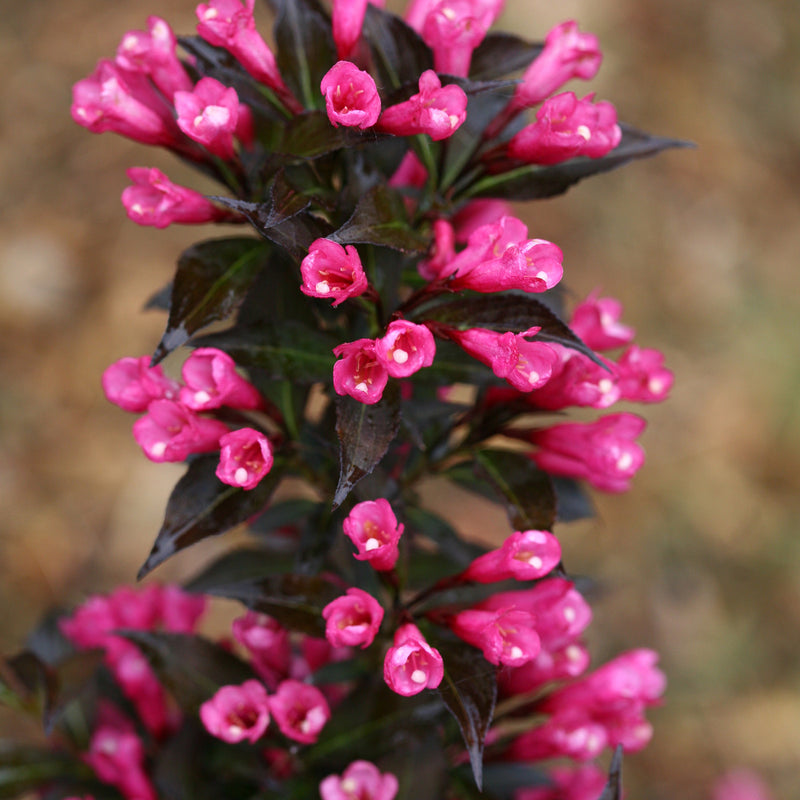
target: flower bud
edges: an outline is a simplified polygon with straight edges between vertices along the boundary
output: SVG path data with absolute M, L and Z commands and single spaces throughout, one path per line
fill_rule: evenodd
M 177 91 L 173 97 L 177 116 L 177 125 L 190 139 L 205 146 L 209 152 L 223 159 L 231 159 L 234 155 L 233 139 L 236 132 L 239 119 L 239 100 L 235 89 L 226 87 L 214 78 L 206 77 L 200 79 L 191 92 Z
M 228 354 L 216 348 L 197 348 L 191 353 L 182 366 L 182 376 L 186 385 L 180 391 L 181 402 L 188 407 L 197 410 L 208 410 L 225 406 L 238 409 L 256 409 L 263 403 L 260 394 L 254 386 L 236 372 L 236 364 Z

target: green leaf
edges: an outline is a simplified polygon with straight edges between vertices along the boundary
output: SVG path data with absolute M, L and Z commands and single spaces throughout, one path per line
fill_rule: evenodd
M 328 237 L 341 244 L 366 243 L 388 247 L 406 253 L 424 253 L 430 245 L 430 239 L 411 227 L 408 222 L 406 209 L 401 193 L 383 184 L 379 184 L 369 191 L 359 202 L 349 220 L 333 234 Z
M 215 474 L 219 458 L 217 454 L 198 457 L 193 460 L 173 490 L 168 501 L 163 524 L 156 538 L 152 551 L 136 577 L 140 579 L 174 554 L 205 538 L 221 534 L 242 523 L 262 509 L 266 505 L 280 478 L 275 469 L 252 490 L 245 490 L 222 483 Z
M 203 241 L 189 248 L 180 256 L 171 294 L 169 317 L 165 332 L 153 356 L 153 363 L 157 363 L 176 348 L 184 344 L 194 332 L 211 323 L 228 317 L 240 304 L 253 281 L 266 262 L 266 246 L 257 239 L 241 237 Z
M 340 445 L 340 475 L 333 501 L 333 508 L 340 506 L 357 482 L 372 472 L 384 456 L 399 430 L 400 420 L 399 391 L 395 382 L 390 382 L 381 401 L 372 405 L 363 404 L 349 397 L 337 398 L 337 420 L 336 429 Z
M 16 798 L 31 792 L 39 792 L 54 782 L 65 782 L 71 786 L 91 781 L 94 777 L 93 770 L 78 759 L 51 749 L 22 745 L 6 742 L 0 742 L 0 799 Z
M 436 645 L 444 660 L 445 673 L 439 691 L 446 706 L 458 722 L 469 756 L 476 784 L 481 790 L 482 778 L 484 741 L 493 717 L 497 696 L 497 669 L 483 658 L 475 648 L 460 642 L 446 643 L 436 641 Z
M 476 466 L 486 479 L 505 500 L 509 518 L 515 530 L 552 530 L 556 516 L 556 496 L 549 475 L 536 467 L 532 461 L 521 453 L 501 450 L 480 450 L 475 455 Z
M 526 68 L 539 54 L 543 48 L 543 43 L 530 43 L 512 34 L 500 32 L 486 34 L 487 35 L 473 52 L 470 64 L 470 78 L 474 80 L 493 80 Z
M 623 750 L 622 745 L 618 745 L 615 750 L 609 769 L 609 780 L 603 792 L 597 800 L 621 800 L 622 796 L 622 764 Z

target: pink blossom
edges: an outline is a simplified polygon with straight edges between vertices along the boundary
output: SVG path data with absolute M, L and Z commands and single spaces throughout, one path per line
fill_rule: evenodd
M 554 649 L 547 649 L 543 646 L 538 655 L 530 661 L 518 667 L 504 670 L 499 674 L 499 684 L 503 696 L 512 696 L 536 691 L 544 685 L 577 677 L 585 672 L 591 662 L 587 647 L 582 642 L 574 642 Z
M 180 633 L 190 633 L 194 632 L 207 607 L 207 599 L 205 595 L 188 593 L 173 585 L 162 586 L 161 597 L 161 623 L 165 630 Z
M 420 188 L 424 186 L 428 177 L 427 171 L 413 151 L 409 149 L 404 156 L 395 172 L 388 181 L 388 186 L 404 188 L 405 187 Z
M 393 773 L 381 773 L 377 767 L 369 761 L 358 760 L 351 763 L 345 770 L 341 777 L 337 775 L 330 775 L 321 782 L 319 789 L 322 800 L 393 800 L 398 790 L 398 781 Z
M 620 357 L 615 366 L 615 373 L 622 399 L 638 402 L 660 402 L 666 399 L 674 380 L 674 374 L 663 366 L 664 356 L 659 350 L 642 348 L 632 344 Z
M 72 117 L 75 122 L 95 133 L 111 131 L 141 143 L 169 147 L 181 147 L 183 137 L 173 119 L 170 106 L 157 92 L 145 75 L 124 68 L 107 59 L 102 59 L 90 76 L 76 83 L 73 87 Z
M 607 782 L 607 777 L 604 771 L 596 766 L 586 764 L 576 768 L 560 767 L 553 768 L 547 775 L 551 785 L 517 790 L 514 795 L 514 800 L 598 800 Z
M 272 468 L 273 456 L 269 440 L 261 433 L 251 428 L 241 428 L 224 435 L 219 439 L 220 453 L 220 460 L 215 473 L 221 482 L 247 490 L 254 489 Z
M 630 343 L 635 335 L 632 327 L 620 323 L 622 308 L 621 302 L 613 298 L 601 298 L 593 293 L 574 309 L 570 323 L 570 327 L 577 336 L 589 347 L 594 350 L 601 351 L 610 349 Z
M 711 800 L 772 800 L 772 795 L 762 778 L 752 770 L 740 767 L 726 772 L 715 781 L 712 789 Z
M 360 70 L 351 62 L 342 60 L 337 62 L 326 74 L 321 81 L 320 88 L 325 98 L 328 118 L 334 126 L 340 125 L 365 129 L 374 125 L 380 116 L 381 102 L 374 80 L 367 72 Z
M 238 0 L 211 0 L 207 3 L 200 3 L 195 10 L 198 18 L 197 32 L 206 41 L 215 46 L 225 48 L 240 62 L 250 75 L 282 95 L 287 91 L 278 69 L 274 55 L 262 37 L 256 30 L 254 11 L 255 0 L 246 0 L 244 7 Z
M 149 405 L 147 414 L 133 424 L 133 437 L 142 448 L 147 458 L 155 462 L 170 462 L 183 461 L 189 454 L 209 452 L 217 449 L 220 438 L 229 432 L 227 426 L 216 420 L 199 417 L 193 411 L 182 404 L 167 400 L 155 400 Z
M 338 395 L 348 395 L 365 404 L 373 404 L 379 401 L 388 381 L 389 374 L 384 364 L 377 356 L 374 340 L 365 338 L 342 344 L 333 349 L 333 353 L 341 358 L 333 365 L 333 386 Z
M 411 622 L 398 627 L 394 637 L 394 645 L 387 651 L 384 662 L 384 678 L 389 688 L 398 694 L 406 697 L 415 695 L 427 688 L 437 688 L 443 679 L 444 671 L 443 661 L 439 652 L 428 644 L 417 626 Z
M 508 155 L 529 163 L 545 165 L 556 164 L 578 156 L 600 158 L 615 148 L 621 140 L 622 133 L 617 121 L 616 109 L 607 101 L 592 103 L 593 94 L 579 100 L 571 91 L 548 98 L 537 112 L 537 121 L 523 128 L 508 142 Z
M 442 87 L 440 80 L 434 71 L 426 70 L 419 78 L 419 92 L 406 101 L 385 109 L 378 124 L 379 129 L 400 136 L 408 136 L 423 133 L 428 134 L 435 142 L 449 137 L 462 125 L 466 117 L 467 96 L 459 86 L 452 84 Z
M 417 267 L 419 274 L 427 280 L 432 281 L 437 280 L 442 277 L 447 265 L 455 256 L 455 233 L 452 225 L 447 219 L 439 218 L 433 222 L 433 241 L 429 250 L 427 258 L 419 261 Z
M 385 335 L 375 341 L 376 356 L 384 365 L 389 375 L 396 378 L 407 377 L 432 364 L 435 356 L 435 342 L 432 334 L 426 326 L 400 319 L 392 321 L 388 326 Z
M 367 648 L 372 642 L 380 627 L 384 614 L 383 608 L 369 593 L 354 587 L 347 590 L 346 594 L 335 599 L 325 606 L 322 612 L 323 617 L 326 621 L 326 638 L 333 647 L 347 646 Z
M 550 345 L 557 356 L 549 381 L 530 395 L 528 399 L 531 405 L 541 409 L 559 410 L 570 406 L 589 407 L 600 409 L 607 408 L 618 401 L 621 395 L 617 374 L 612 365 L 606 369 L 582 353 L 558 344 Z
M 349 537 L 358 550 L 353 556 L 358 560 L 367 560 L 377 571 L 385 571 L 393 569 L 399 556 L 398 543 L 404 529 L 404 524 L 399 524 L 388 501 L 382 498 L 372 501 L 365 501 L 355 505 L 343 523 L 344 534 Z
M 289 673 L 291 654 L 289 631 L 273 618 L 264 614 L 248 611 L 244 616 L 236 618 L 232 624 L 232 634 L 236 641 L 246 648 L 251 657 L 253 667 L 271 689 L 276 687 Z
M 513 209 L 507 201 L 494 198 L 481 198 L 469 202 L 452 217 L 452 224 L 455 230 L 455 237 L 457 242 L 467 242 L 472 233 L 482 226 L 499 222 L 504 217 L 511 217 Z
M 368 3 L 381 8 L 385 8 L 385 0 L 333 0 L 332 7 L 332 25 L 333 37 L 336 45 L 339 58 L 344 59 L 348 57 L 354 48 L 361 34 L 366 8 Z
M 607 730 L 602 724 L 593 720 L 579 709 L 572 709 L 554 714 L 542 724 L 522 734 L 513 741 L 506 752 L 506 757 L 515 761 L 537 761 L 551 758 L 566 757 L 580 761 L 588 761 L 597 757 L 610 743 Z
M 151 401 L 158 399 L 176 399 L 180 388 L 179 384 L 165 376 L 160 365 L 150 367 L 150 356 L 125 357 L 108 366 L 102 375 L 102 386 L 107 399 L 112 403 L 127 411 L 136 413 L 145 412 Z
M 455 614 L 449 621 L 450 626 L 456 635 L 471 644 L 481 649 L 487 661 L 496 665 L 519 666 L 536 657 L 540 650 L 540 640 L 535 629 L 535 617 L 529 612 L 510 607 L 492 611 L 477 609 L 469 609 Z
M 181 402 L 189 408 L 196 410 L 208 410 L 224 406 L 239 409 L 255 409 L 262 405 L 261 395 L 255 387 L 236 372 L 236 364 L 228 354 L 216 348 L 196 348 L 182 365 L 182 376 L 186 385 L 180 391 Z
M 200 706 L 199 714 L 205 728 L 211 735 L 230 743 L 236 743 L 246 740 L 253 744 L 263 735 L 270 721 L 269 708 L 269 698 L 263 685 L 258 680 L 247 680 L 243 684 L 222 686 L 212 697 Z
M 540 468 L 551 473 L 586 480 L 600 490 L 611 492 L 622 492 L 628 489 L 632 478 L 644 462 L 644 450 L 633 440 L 645 429 L 645 420 L 631 413 L 622 412 L 603 417 L 591 423 L 565 423 L 534 431 L 529 438 L 540 449 L 531 456 Z
M 308 254 L 301 262 L 301 272 L 303 283 L 300 288 L 304 294 L 315 297 L 332 298 L 334 307 L 340 305 L 345 299 L 362 295 L 369 285 L 357 249 L 351 245 L 344 246 L 323 237 L 314 241 L 309 248 Z
M 116 787 L 127 800 L 156 800 L 156 793 L 144 769 L 145 754 L 143 744 L 133 730 L 122 729 L 109 725 L 102 725 L 93 732 L 88 752 L 84 755 L 84 759 L 97 775 L 100 780 Z
M 201 194 L 191 189 L 172 183 L 164 173 L 155 168 L 134 167 L 127 170 L 128 177 L 133 181 L 133 185 L 126 188 L 122 194 L 122 202 L 130 219 L 140 225 L 164 228 L 173 223 L 190 224 L 199 224 L 223 219 L 229 216 L 227 212 L 218 208 Z
M 239 100 L 235 89 L 226 87 L 214 78 L 206 77 L 199 80 L 191 92 L 180 91 L 175 93 L 174 102 L 177 115 L 177 125 L 189 138 L 205 146 L 209 152 L 224 159 L 231 159 L 234 155 L 233 139 L 239 120 Z
M 469 567 L 462 575 L 462 579 L 482 583 L 490 583 L 509 579 L 524 580 L 539 579 L 551 571 L 559 562 L 561 558 L 560 544 L 554 535 L 547 531 L 528 530 L 515 532 L 507 538 L 501 547 L 475 559 Z
M 145 727 L 157 736 L 162 735 L 170 727 L 171 721 L 165 692 L 149 663 L 133 644 L 118 638 L 108 651 L 106 660 L 113 675 L 126 697 L 133 703 Z
M 167 99 L 171 101 L 175 91 L 192 91 L 192 82 L 176 54 L 176 38 L 174 32 L 166 21 L 156 16 L 151 16 L 147 18 L 148 31 L 130 31 L 124 35 L 117 50 L 116 63 L 128 70 L 140 72 L 148 76 Z
M 287 679 L 280 684 L 275 694 L 269 698 L 270 710 L 282 733 L 290 739 L 305 744 L 313 744 L 330 717 L 330 709 L 322 692 L 314 686 L 291 679 Z

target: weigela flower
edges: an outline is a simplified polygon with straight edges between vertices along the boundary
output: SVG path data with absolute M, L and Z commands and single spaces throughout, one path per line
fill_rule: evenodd
M 607 782 L 607 777 L 604 771 L 595 765 L 582 765 L 576 768 L 556 767 L 548 772 L 548 785 L 532 788 L 518 789 L 514 795 L 514 800 L 598 800 Z
M 467 95 L 459 86 L 452 84 L 442 87 L 440 80 L 434 71 L 426 70 L 419 78 L 419 92 L 406 101 L 385 109 L 380 118 L 378 129 L 400 136 L 407 136 L 424 133 L 428 134 L 435 142 L 449 137 L 461 126 L 466 118 Z
M 147 18 L 148 31 L 131 31 L 125 34 L 117 50 L 116 62 L 126 69 L 147 74 L 166 99 L 171 100 L 175 91 L 192 91 L 192 82 L 175 53 L 177 40 L 173 31 L 166 21 L 156 16 L 151 16 Z
M 224 159 L 231 159 L 234 155 L 233 139 L 238 127 L 240 105 L 236 90 L 225 86 L 211 76 L 200 79 L 191 92 L 177 91 L 173 98 L 177 115 L 177 125 L 190 139 L 203 145 L 211 153 Z
M 537 112 L 537 121 L 525 127 L 509 141 L 507 150 L 510 156 L 529 163 L 545 165 L 556 164 L 578 156 L 600 158 L 615 148 L 621 140 L 622 134 L 618 124 L 616 110 L 612 104 L 604 101 L 593 104 L 591 95 L 579 100 L 573 92 L 566 92 L 547 99 Z
M 635 334 L 634 329 L 620 322 L 622 304 L 614 298 L 600 298 L 594 293 L 574 308 L 569 325 L 573 332 L 591 349 L 601 351 L 611 349 L 631 343 Z
M 385 335 L 374 342 L 376 355 L 386 368 L 389 375 L 396 378 L 407 377 L 432 364 L 435 356 L 435 342 L 432 334 L 426 326 L 413 323 L 406 320 L 395 320 L 388 325 Z
M 187 593 L 178 587 L 173 585 L 161 586 L 161 623 L 165 630 L 180 633 L 190 633 L 194 632 L 200 619 L 205 612 L 207 605 L 207 599 L 205 595 Z
M 182 365 L 182 376 L 186 385 L 180 390 L 180 400 L 187 407 L 198 411 L 214 409 L 223 406 L 239 409 L 254 409 L 262 406 L 262 399 L 257 389 L 236 372 L 236 364 L 228 354 L 216 348 L 196 348 Z
M 167 400 L 155 400 L 149 405 L 147 413 L 133 424 L 133 435 L 135 440 L 142 448 L 147 458 L 155 462 L 170 462 L 183 461 L 189 454 L 209 452 L 217 449 L 220 438 L 229 432 L 227 426 L 216 420 L 199 417 L 193 411 L 182 404 Z
M 160 365 L 150 367 L 151 360 L 149 356 L 125 357 L 108 366 L 102 375 L 102 386 L 107 399 L 124 410 L 136 413 L 144 412 L 152 401 L 158 399 L 177 399 L 180 388 L 179 384 L 165 376 Z
M 521 666 L 504 670 L 498 676 L 499 687 L 502 695 L 508 697 L 533 692 L 548 684 L 577 677 L 585 672 L 590 663 L 589 653 L 583 642 L 574 642 L 554 649 L 546 649 L 543 644 L 538 656 Z
M 328 118 L 334 126 L 342 125 L 364 129 L 371 127 L 377 122 L 381 109 L 381 101 L 373 78 L 367 72 L 360 70 L 350 61 L 339 61 L 328 71 L 321 81 L 320 88 L 325 98 Z
M 714 783 L 712 790 L 711 800 L 772 800 L 772 795 L 762 778 L 751 770 L 743 768 L 737 768 L 727 772 L 718 778 Z
M 607 408 L 617 402 L 621 396 L 617 372 L 610 363 L 607 369 L 576 350 L 555 343 L 551 345 L 558 358 L 553 367 L 551 377 L 545 385 L 538 389 L 527 398 L 531 405 L 542 409 L 559 410 L 570 406 L 599 408 Z
M 326 238 L 321 238 L 314 241 L 309 248 L 308 254 L 301 262 L 301 272 L 303 283 L 300 288 L 304 294 L 315 297 L 332 298 L 334 308 L 350 297 L 360 296 L 369 286 L 357 249 L 351 245 L 344 247 Z
M 174 223 L 189 224 L 200 224 L 227 218 L 228 212 L 218 208 L 201 194 L 191 189 L 172 183 L 164 173 L 155 168 L 134 167 L 127 170 L 128 177 L 133 181 L 133 185 L 123 190 L 121 199 L 129 218 L 139 225 L 164 228 Z
M 377 356 L 374 340 L 367 338 L 341 344 L 334 349 L 333 353 L 341 358 L 333 365 L 333 386 L 338 395 L 348 395 L 365 404 L 374 404 L 380 400 L 387 383 L 389 375 L 385 365 Z
M 480 227 L 498 222 L 504 217 L 511 217 L 513 209 L 508 201 L 494 198 L 481 198 L 469 202 L 452 217 L 452 224 L 455 231 L 456 242 L 467 242 L 472 234 Z
M 427 280 L 434 281 L 444 276 L 444 271 L 449 263 L 455 256 L 455 232 L 453 226 L 448 220 L 440 218 L 433 222 L 433 242 L 426 258 L 418 262 L 417 267 L 419 274 Z
M 337 775 L 330 775 L 321 782 L 319 789 L 322 800 L 393 800 L 398 790 L 398 780 L 392 773 L 382 773 L 373 763 L 362 760 L 358 760 L 351 763 L 345 770 L 341 777 Z
M 561 558 L 560 544 L 554 535 L 547 531 L 527 530 L 515 532 L 507 538 L 501 547 L 475 559 L 462 575 L 462 579 L 482 583 L 491 583 L 509 579 L 524 580 L 539 579 L 551 571 L 559 562 Z
M 437 688 L 441 682 L 444 674 L 443 660 L 439 652 L 428 644 L 421 632 L 412 622 L 399 627 L 394 636 L 394 645 L 387 651 L 384 662 L 384 679 L 390 689 L 403 696 L 413 696 L 428 688 Z
M 487 661 L 496 665 L 519 666 L 535 658 L 540 650 L 540 640 L 535 628 L 535 618 L 531 613 L 511 607 L 492 611 L 477 609 L 470 609 L 457 613 L 449 620 L 449 624 L 454 633 L 465 641 L 481 649 Z
M 255 488 L 272 468 L 273 456 L 269 440 L 261 433 L 251 428 L 241 428 L 224 435 L 219 439 L 220 453 L 220 460 L 215 473 L 222 483 L 248 490 Z
M 237 743 L 245 740 L 254 743 L 263 735 L 270 721 L 269 708 L 269 697 L 263 685 L 258 680 L 249 680 L 240 685 L 227 685 L 222 687 L 208 700 L 200 706 L 199 714 L 205 728 L 211 735 L 230 743 Z
M 610 743 L 606 729 L 602 724 L 594 721 L 579 709 L 571 709 L 553 715 L 542 724 L 522 734 L 512 742 L 505 755 L 511 760 L 537 761 L 552 758 L 566 757 L 580 761 L 588 761 L 597 757 Z
M 279 728 L 284 735 L 295 741 L 306 744 L 313 744 L 330 717 L 330 709 L 322 692 L 314 686 L 291 679 L 287 679 L 280 684 L 275 694 L 269 697 L 270 710 Z
M 102 781 L 116 787 L 127 800 L 156 800 L 157 795 L 144 769 L 145 752 L 142 742 L 133 730 L 121 729 L 112 725 L 103 724 L 93 732 L 88 751 L 83 758 Z
M 388 501 L 383 498 L 373 501 L 365 501 L 355 505 L 343 523 L 344 534 L 349 537 L 358 550 L 354 555 L 355 559 L 368 561 L 373 568 L 379 571 L 385 571 L 393 569 L 399 556 L 398 543 L 404 529 L 404 524 L 399 524 Z
M 632 344 L 620 357 L 615 365 L 615 375 L 622 399 L 638 402 L 660 402 L 666 399 L 674 381 L 674 374 L 663 366 L 664 356 L 659 350 L 638 347 Z
M 272 617 L 249 610 L 244 616 L 236 618 L 232 624 L 232 632 L 234 639 L 246 648 L 251 657 L 253 667 L 271 689 L 276 688 L 279 683 L 288 676 L 291 657 L 291 647 L 288 630 Z
M 360 646 L 364 649 L 371 644 L 380 627 L 384 614 L 383 608 L 370 594 L 360 589 L 354 587 L 347 590 L 346 595 L 336 598 L 323 608 L 322 614 L 326 622 L 326 638 L 331 645 L 336 647 L 347 646 Z
M 541 469 L 556 474 L 585 480 L 598 489 L 610 492 L 622 492 L 628 489 L 632 478 L 644 462 L 644 449 L 633 440 L 646 428 L 645 420 L 631 413 L 622 412 L 603 417 L 591 423 L 565 423 L 532 432 L 528 439 L 541 448 L 530 456 Z
M 360 37 L 365 14 L 368 3 L 381 8 L 385 7 L 385 0 L 332 0 L 332 32 L 338 55 L 340 59 L 346 59 L 354 48 Z

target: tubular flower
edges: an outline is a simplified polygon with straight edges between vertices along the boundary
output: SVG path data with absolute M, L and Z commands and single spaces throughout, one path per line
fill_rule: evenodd
M 507 538 L 502 547 L 476 558 L 462 575 L 462 579 L 480 583 L 491 583 L 510 579 L 523 580 L 533 580 L 541 578 L 552 570 L 559 562 L 561 558 L 560 544 L 554 535 L 547 531 L 528 530 L 515 532 Z
M 288 677 L 291 657 L 291 647 L 289 639 L 289 631 L 273 618 L 265 614 L 248 611 L 245 615 L 234 620 L 231 627 L 233 638 L 248 651 L 253 667 L 270 689 L 276 688 L 280 681 Z
M 365 14 L 368 3 L 381 8 L 385 7 L 385 0 L 333 0 L 332 7 L 332 32 L 338 55 L 340 59 L 346 59 L 354 48 L 360 37 Z
M 255 680 L 249 680 L 238 686 L 230 685 L 221 687 L 212 698 L 202 704 L 199 711 L 201 721 L 210 734 L 229 743 L 236 743 L 246 740 L 253 744 L 263 735 L 270 721 L 269 710 L 269 698 L 263 685 Z
M 124 730 L 112 725 L 102 724 L 92 735 L 88 751 L 83 758 L 101 780 L 116 787 L 127 800 L 156 800 L 157 795 L 151 782 L 145 771 L 145 755 L 143 743 L 133 730 Z
M 349 537 L 358 550 L 353 556 L 358 560 L 367 560 L 375 570 L 384 571 L 393 569 L 399 556 L 398 544 L 405 525 L 399 524 L 388 501 L 383 498 L 373 501 L 365 501 L 355 505 L 343 523 L 344 534 Z
M 334 348 L 333 353 L 341 358 L 333 365 L 333 389 L 340 395 L 348 395 L 365 404 L 373 404 L 379 401 L 388 381 L 389 374 L 384 364 L 377 356 L 374 339 L 360 339 L 355 341 L 344 343 Z
M 182 376 L 186 385 L 180 391 L 181 402 L 188 407 L 197 410 L 208 410 L 225 406 L 238 409 L 258 409 L 262 403 L 261 395 L 255 387 L 236 372 L 236 364 L 228 354 L 216 348 L 196 348 L 184 363 L 182 369 Z
M 330 775 L 321 782 L 319 787 L 322 800 L 393 800 L 398 790 L 398 781 L 393 773 L 381 773 L 375 765 L 367 761 L 359 760 L 351 763 L 345 770 L 341 777 L 337 775 Z
M 664 356 L 658 349 L 641 348 L 632 344 L 620 357 L 615 365 L 615 373 L 622 399 L 639 402 L 660 402 L 666 399 L 674 381 L 674 374 L 663 366 Z
M 428 688 L 437 688 L 441 682 L 444 674 L 443 660 L 439 652 L 428 644 L 419 630 L 413 623 L 408 623 L 398 628 L 394 637 L 394 645 L 387 651 L 384 663 L 384 679 L 390 689 L 403 696 L 413 696 Z
M 269 440 L 261 433 L 251 428 L 242 428 L 226 434 L 220 438 L 219 445 L 221 450 L 219 463 L 216 469 L 216 475 L 223 483 L 247 490 L 255 488 L 272 468 L 273 456 Z
M 384 611 L 380 604 L 368 593 L 360 589 L 354 587 L 347 590 L 346 595 L 337 598 L 323 608 L 322 614 L 326 622 L 326 638 L 333 647 L 351 646 L 360 646 L 365 649 L 372 643 L 383 619 Z
M 481 649 L 487 661 L 496 665 L 519 666 L 526 663 L 536 657 L 540 650 L 540 640 L 535 628 L 535 617 L 529 612 L 509 607 L 493 611 L 478 609 L 470 609 L 460 612 L 452 617 L 449 622 L 454 633 L 465 641 Z
M 381 103 L 374 80 L 367 72 L 360 70 L 350 61 L 339 61 L 328 71 L 321 81 L 320 88 L 325 99 L 328 118 L 335 127 L 341 125 L 365 129 L 371 127 L 377 122 L 381 109 Z
M 369 287 L 357 249 L 351 245 L 344 247 L 326 238 L 321 238 L 314 241 L 309 248 L 308 255 L 301 261 L 301 272 L 303 283 L 300 288 L 303 293 L 309 296 L 334 299 L 332 305 L 336 307 L 349 298 L 361 295 Z
M 150 367 L 151 360 L 149 356 L 125 357 L 108 366 L 102 375 L 102 386 L 107 399 L 124 410 L 136 413 L 144 412 L 152 401 L 158 399 L 174 400 L 178 397 L 180 385 L 163 374 L 161 366 Z
M 614 298 L 600 298 L 593 293 L 573 310 L 569 326 L 589 348 L 598 351 L 608 350 L 631 343 L 635 334 L 634 329 L 620 322 L 622 304 Z
M 223 159 L 231 159 L 234 155 L 233 141 L 239 120 L 239 100 L 235 89 L 226 87 L 214 78 L 204 77 L 196 84 L 193 91 L 180 91 L 175 93 L 174 98 L 178 126 L 190 139 L 203 145 L 213 154 Z
M 396 378 L 408 377 L 424 367 L 432 366 L 435 355 L 435 342 L 432 334 L 426 326 L 413 323 L 406 320 L 395 320 L 390 323 L 384 336 L 375 341 L 375 351 L 378 358 L 384 365 L 389 375 Z
M 317 739 L 319 734 L 331 716 L 330 709 L 322 692 L 315 687 L 292 679 L 288 679 L 281 682 L 275 694 L 269 697 L 270 711 L 282 733 L 290 739 L 305 744 L 313 744 Z

